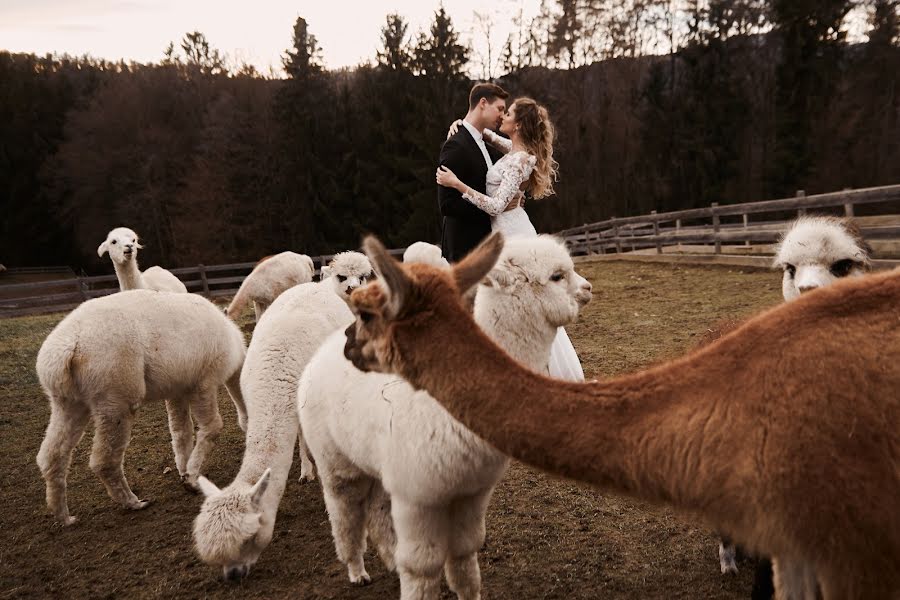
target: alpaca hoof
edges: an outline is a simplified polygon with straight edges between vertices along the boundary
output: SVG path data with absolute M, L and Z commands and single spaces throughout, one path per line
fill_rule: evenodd
M 70 526 L 74 524 L 78 521 L 77 517 L 71 516 L 62 516 L 57 519 L 60 524 L 64 527 Z
M 724 574 L 738 575 L 738 569 L 735 564 L 724 564 L 724 563 L 720 565 L 721 573 Z
M 350 580 L 353 585 L 359 587 L 368 586 L 371 582 L 371 577 L 365 572 L 364 572 L 355 578 L 351 577 Z
M 149 506 L 153 503 L 153 499 L 144 499 L 146 500 L 141 500 L 134 502 L 129 503 L 126 507 L 130 510 L 140 510 L 144 509 Z
M 238 424 L 240 429 L 245 433 L 246 433 L 247 429 L 247 417 L 244 415 L 238 415 Z
M 316 476 L 314 472 L 312 473 L 302 473 L 298 480 L 302 484 L 308 483 L 316 481 Z
M 189 491 L 195 494 L 199 493 L 200 491 L 199 485 L 197 481 L 198 476 L 194 475 L 185 474 L 181 476 L 181 482 L 184 488 Z

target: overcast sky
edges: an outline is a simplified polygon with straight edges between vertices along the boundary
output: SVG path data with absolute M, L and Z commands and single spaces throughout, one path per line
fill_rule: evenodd
M 159 62 L 169 41 L 178 42 L 186 32 L 196 30 L 203 32 L 212 45 L 227 54 L 234 63 L 248 62 L 265 74 L 273 68 L 281 75 L 281 55 L 290 44 L 293 23 L 298 15 L 306 18 L 311 31 L 317 38 L 327 67 L 334 69 L 374 59 L 379 43 L 380 30 L 388 13 L 396 12 L 406 17 L 411 34 L 428 27 L 439 4 L 438 0 L 256 0 L 242 2 L 207 0 L 0 0 L 0 48 L 16 52 L 85 54 L 113 60 L 121 58 L 143 62 Z M 486 46 L 485 37 L 476 24 L 473 13 L 477 11 L 492 19 L 491 38 L 496 56 L 514 27 L 513 18 L 522 9 L 527 19 L 537 13 L 541 0 L 445 0 L 443 4 L 461 36 L 483 52 Z M 473 75 L 482 75 L 476 66 Z

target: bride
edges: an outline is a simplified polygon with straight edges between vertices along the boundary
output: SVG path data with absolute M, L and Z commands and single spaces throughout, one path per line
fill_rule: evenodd
M 505 237 L 538 235 L 519 199 L 524 191 L 537 200 L 552 194 L 558 166 L 552 155 L 554 131 L 547 109 L 529 98 L 519 98 L 509 108 L 499 128 L 509 139 L 485 129 L 483 133 L 485 141 L 506 154 L 488 170 L 486 177 L 486 194 L 482 194 L 465 185 L 451 170 L 444 166 L 438 168 L 436 178 L 437 184 L 458 190 L 464 198 L 492 217 L 492 230 L 502 232 Z M 552 377 L 574 381 L 584 381 L 584 375 L 579 359 L 564 329 L 560 327 L 551 349 L 549 372 Z M 454 134 L 461 121 L 451 124 L 450 135 Z

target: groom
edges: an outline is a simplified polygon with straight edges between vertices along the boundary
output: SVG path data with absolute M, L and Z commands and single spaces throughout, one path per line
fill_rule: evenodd
M 506 99 L 510 96 L 502 87 L 489 83 L 478 83 L 470 91 L 468 112 L 457 132 L 445 141 L 440 152 L 439 164 L 452 170 L 460 180 L 474 190 L 486 193 L 486 174 L 490 166 L 502 156 L 500 152 L 486 145 L 482 137 L 482 131 L 487 128 L 497 131 L 506 110 Z M 484 238 L 491 232 L 490 216 L 463 198 L 460 192 L 454 189 L 438 185 L 438 200 L 442 223 L 441 245 L 443 256 L 452 263 L 461 259 Z

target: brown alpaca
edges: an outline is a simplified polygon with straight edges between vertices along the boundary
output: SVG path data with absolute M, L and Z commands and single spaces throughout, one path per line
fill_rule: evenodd
M 359 369 L 398 373 L 436 398 L 453 416 L 506 454 L 547 471 L 695 514 L 750 549 L 774 557 L 778 598 L 815 598 L 817 585 L 823 599 L 900 597 L 900 271 L 842 281 L 765 312 L 714 343 L 652 369 L 600 382 L 579 384 L 553 380 L 521 367 L 481 333 L 458 299 L 492 267 L 503 243 L 495 234 L 449 271 L 396 263 L 374 237 L 366 240 L 366 249 L 382 280 L 354 292 L 351 299 L 358 320 L 348 328 L 345 354 Z

